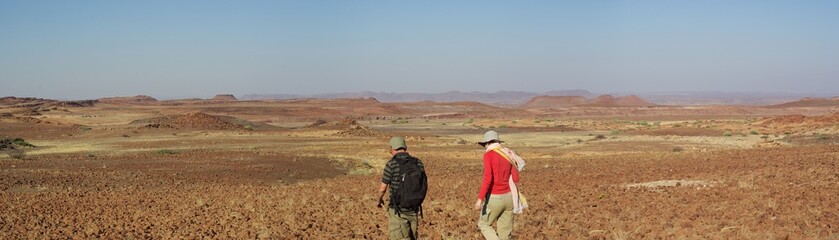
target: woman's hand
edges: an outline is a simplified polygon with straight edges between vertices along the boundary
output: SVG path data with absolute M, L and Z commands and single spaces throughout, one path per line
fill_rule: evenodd
M 475 210 L 481 210 L 482 206 L 482 200 L 480 199 L 478 199 L 475 204 L 474 209 Z

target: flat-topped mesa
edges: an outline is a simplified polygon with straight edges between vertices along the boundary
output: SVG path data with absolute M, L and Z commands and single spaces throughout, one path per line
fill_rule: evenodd
M 580 96 L 536 96 L 521 106 L 524 108 L 528 108 L 532 109 L 537 108 L 557 108 L 580 107 L 638 107 L 653 106 L 655 105 L 637 96 L 633 95 L 622 97 L 616 97 L 609 95 L 602 95 L 595 98 L 590 99 Z
M 131 97 L 113 97 L 101 98 L 97 100 L 99 103 L 116 104 L 137 104 L 156 103 L 158 100 L 152 97 L 145 95 L 138 95 Z
M 230 94 L 220 94 L 216 95 L 212 98 L 209 100 L 213 100 L 230 101 L 236 101 L 238 100 L 234 95 Z
M 577 106 L 582 105 L 586 103 L 586 98 L 581 96 L 538 96 L 531 99 L 521 106 L 524 108 L 564 108 Z

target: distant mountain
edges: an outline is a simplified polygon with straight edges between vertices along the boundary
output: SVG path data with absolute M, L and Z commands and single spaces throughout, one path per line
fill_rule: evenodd
M 603 95 L 588 99 L 582 96 L 538 96 L 533 98 L 521 106 L 522 108 L 535 109 L 565 108 L 572 107 L 632 107 L 653 106 L 655 105 L 637 96 L 633 95 L 621 97 L 617 97 L 610 95 Z
M 313 94 L 252 94 L 241 96 L 241 100 L 280 99 L 317 98 L 329 99 L 338 98 L 375 98 L 383 102 L 414 102 L 423 101 L 450 102 L 473 101 L 496 105 L 511 106 L 519 106 L 538 96 L 579 96 L 587 99 L 597 97 L 601 94 L 579 89 L 570 90 L 548 91 L 543 93 L 522 91 L 476 92 L 451 91 L 440 93 L 408 93 L 374 92 L 370 91 L 339 93 Z M 660 92 L 656 93 L 608 93 L 617 96 L 636 95 L 647 102 L 662 105 L 741 105 L 764 106 L 794 101 L 806 97 L 829 97 L 834 95 L 824 95 L 808 93 L 772 93 L 750 92 Z
M 580 96 L 537 96 L 531 99 L 521 106 L 524 108 L 546 108 L 544 109 L 553 108 L 565 108 L 583 105 L 587 101 L 586 97 Z
M 542 95 L 549 96 L 581 96 L 586 98 L 590 98 L 598 96 L 598 95 L 587 90 L 579 89 L 575 89 L 573 90 L 568 90 L 552 91 L 546 92 Z
M 638 94 L 640 97 L 654 103 L 662 105 L 741 105 L 762 106 L 779 104 L 798 100 L 807 97 L 828 97 L 828 95 L 809 93 L 778 93 L 756 92 L 664 92 L 660 93 L 644 93 Z
M 415 102 L 424 101 L 447 102 L 455 102 L 472 101 L 500 105 L 518 105 L 527 101 L 534 97 L 542 95 L 557 96 L 575 95 L 586 96 L 595 96 L 587 90 L 565 90 L 563 91 L 553 91 L 544 93 L 540 93 L 519 91 L 501 91 L 492 93 L 482 92 L 472 92 L 452 91 L 440 93 L 395 93 L 366 91 L 360 92 L 335 93 L 304 95 L 290 94 L 251 94 L 242 96 L 241 100 L 280 99 L 309 98 L 374 98 L 384 102 Z
M 219 94 L 210 99 L 211 100 L 230 101 L 234 101 L 238 100 L 234 95 L 230 94 Z

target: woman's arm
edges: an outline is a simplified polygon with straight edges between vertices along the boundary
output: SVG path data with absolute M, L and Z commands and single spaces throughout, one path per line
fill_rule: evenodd
M 488 154 L 484 154 L 483 159 L 484 164 L 483 171 L 483 178 L 479 194 L 477 198 L 480 200 L 484 199 L 489 191 L 491 185 L 493 180 L 492 175 L 492 166 L 489 159 Z
M 519 183 L 519 172 L 518 170 L 514 165 L 511 169 L 511 176 L 513 180 L 514 183 Z

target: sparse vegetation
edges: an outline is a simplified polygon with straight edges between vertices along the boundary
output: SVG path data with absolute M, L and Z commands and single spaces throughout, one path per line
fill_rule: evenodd
M 729 131 L 727 131 L 723 133 L 723 136 L 728 137 L 732 136 L 732 133 Z
M 21 160 L 24 159 L 26 155 L 24 151 L 16 149 L 12 149 L 14 150 L 9 150 L 7 151 L 7 155 L 12 158 L 15 159 Z
M 24 139 L 20 138 L 14 138 L 12 141 L 13 144 L 24 147 L 36 147 L 36 146 L 25 141 Z
M 752 135 L 758 135 L 759 133 L 755 130 L 751 130 L 749 133 Z
M 177 154 L 177 152 L 173 150 L 167 149 L 160 149 L 162 150 L 158 150 L 156 153 L 160 155 L 168 155 Z
M 596 140 L 600 140 L 605 139 L 607 138 L 603 135 L 599 135 L 601 134 L 597 135 L 596 135 L 594 139 Z
M 820 134 L 818 137 L 818 139 L 823 141 L 825 140 L 829 140 L 831 138 L 830 135 L 824 134 Z
M 681 152 L 685 149 L 681 148 L 683 147 L 677 146 L 673 148 L 672 151 L 673 152 Z

